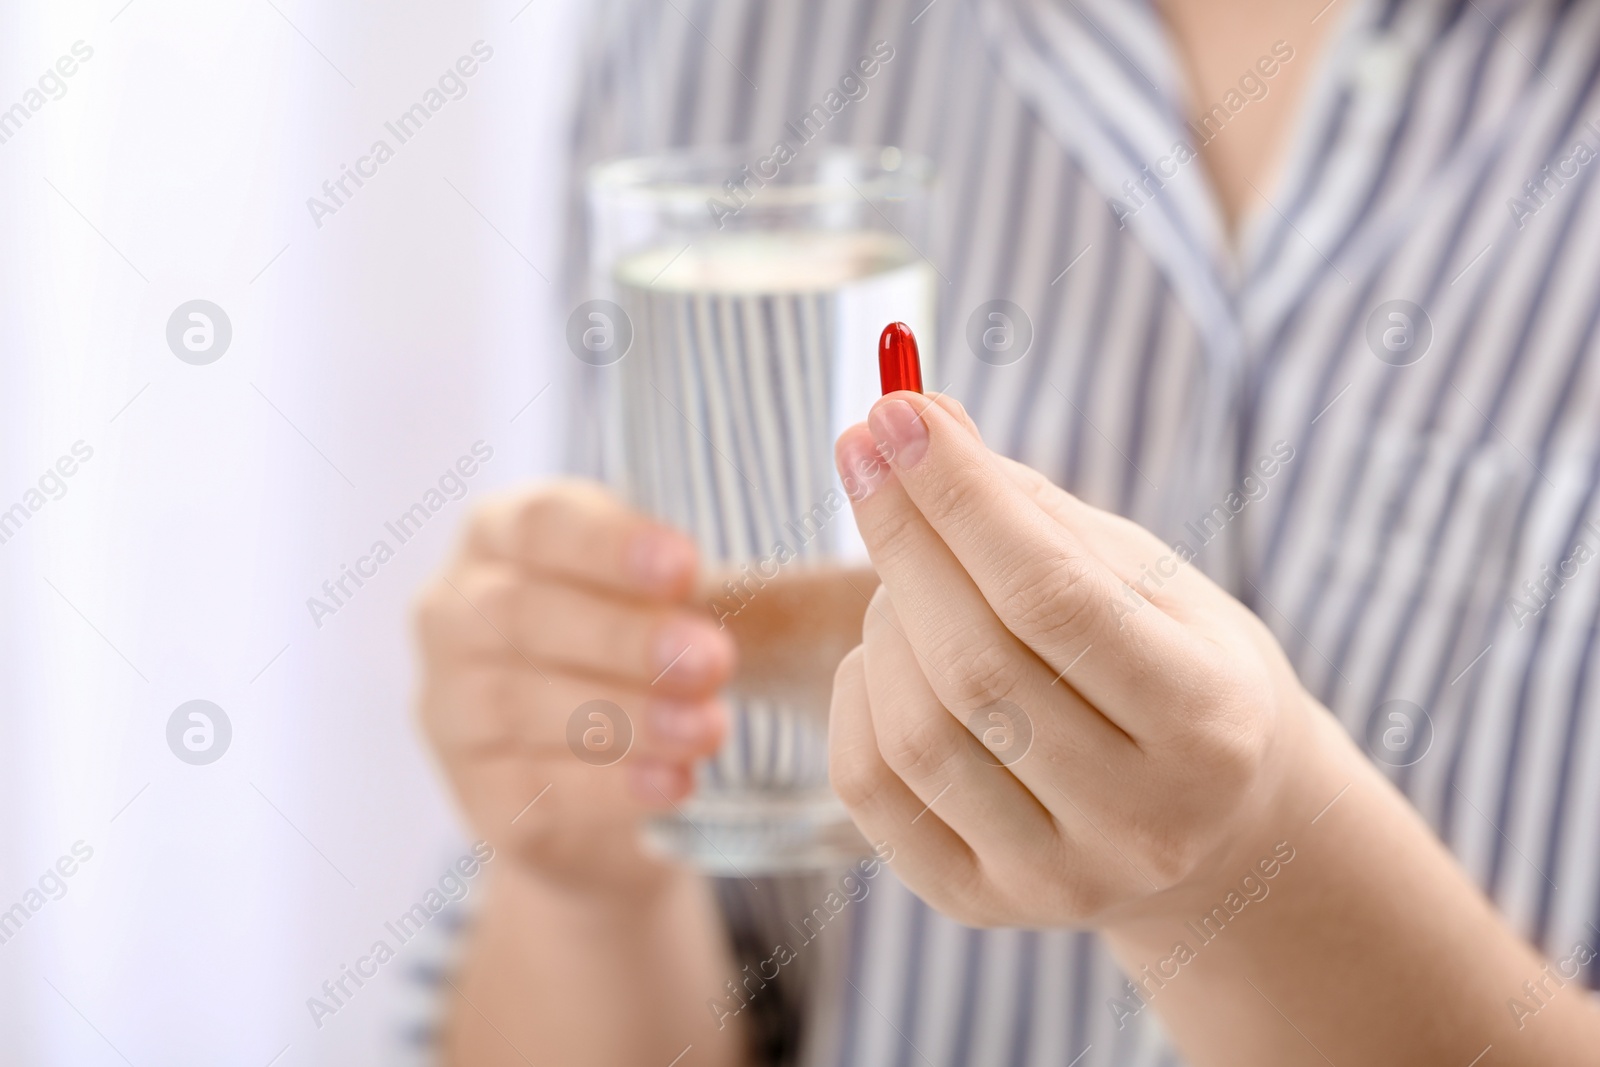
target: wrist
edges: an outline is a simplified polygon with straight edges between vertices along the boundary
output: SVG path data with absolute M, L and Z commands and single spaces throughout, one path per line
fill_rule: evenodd
M 1307 694 L 1300 693 L 1291 710 L 1280 717 L 1278 734 L 1268 752 L 1258 784 L 1239 812 L 1224 841 L 1191 877 L 1124 910 L 1102 926 L 1102 933 L 1122 950 L 1157 954 L 1169 950 L 1177 939 L 1195 940 L 1197 923 L 1201 935 L 1264 898 L 1300 854 L 1308 832 L 1357 780 L 1372 773 L 1369 764 L 1334 717 Z M 1209 927 L 1202 919 L 1215 916 Z
M 487 891 L 487 911 L 527 915 L 531 911 L 562 916 L 580 923 L 592 916 L 613 924 L 619 915 L 643 916 L 682 893 L 685 886 L 694 883 L 700 876 L 684 867 L 640 855 L 625 862 L 608 863 L 596 868 L 573 869 L 535 864 L 524 861 L 507 863 L 494 870 Z

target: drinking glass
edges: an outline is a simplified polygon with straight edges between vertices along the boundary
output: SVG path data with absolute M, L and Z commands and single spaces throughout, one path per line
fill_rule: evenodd
M 832 457 L 832 442 L 843 428 L 863 418 L 877 394 L 877 334 L 891 321 L 905 321 L 916 331 L 925 361 L 934 355 L 934 271 L 925 258 L 933 177 L 930 163 L 892 148 L 802 147 L 779 160 L 772 148 L 698 150 L 602 164 L 591 171 L 587 185 L 596 329 L 610 329 L 606 389 L 621 438 L 622 492 L 636 507 L 692 535 L 710 576 L 699 596 L 707 611 L 734 634 L 741 665 L 728 693 L 732 727 L 718 754 L 698 767 L 695 793 L 645 828 L 649 845 L 708 871 L 740 875 L 828 866 L 862 856 L 868 849 L 828 785 L 826 724 L 833 668 L 859 637 L 868 597 L 875 583 Z

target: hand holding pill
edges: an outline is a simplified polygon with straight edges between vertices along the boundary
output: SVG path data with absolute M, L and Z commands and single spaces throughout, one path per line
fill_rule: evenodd
M 866 837 L 894 845 L 898 873 L 914 891 L 943 913 L 975 925 L 1109 927 L 1132 916 L 1164 918 L 1174 899 L 1205 900 L 1222 876 L 1273 845 L 1284 818 L 1310 817 L 1342 784 L 1336 727 L 1305 693 L 1272 636 L 1255 616 L 1154 536 L 1130 521 L 1087 505 L 1029 468 L 989 451 L 958 403 L 935 393 L 922 402 L 895 392 L 838 439 L 840 470 L 870 470 L 869 456 L 887 457 L 852 503 L 861 533 L 882 582 L 866 615 L 862 642 L 836 674 L 830 722 L 832 782 Z M 903 363 L 885 363 L 885 386 L 907 384 Z

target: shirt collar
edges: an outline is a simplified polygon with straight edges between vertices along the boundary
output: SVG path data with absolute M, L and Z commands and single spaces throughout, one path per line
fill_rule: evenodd
M 1124 227 L 1133 231 L 1188 309 L 1211 351 L 1236 352 L 1239 344 L 1237 318 L 1233 311 L 1234 270 L 1220 211 L 1186 124 L 1181 70 L 1156 12 L 1147 0 L 976 0 L 986 37 L 1002 73 L 1073 156 L 1087 178 L 1099 188 Z

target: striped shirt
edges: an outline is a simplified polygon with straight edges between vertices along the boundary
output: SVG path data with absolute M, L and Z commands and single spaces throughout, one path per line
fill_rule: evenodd
M 1316 59 L 1270 39 L 1232 92 L 1191 125 L 1175 50 L 1147 0 L 611 0 L 602 7 L 575 128 L 574 179 L 593 160 L 698 145 L 773 142 L 881 41 L 894 55 L 822 132 L 829 144 L 899 146 L 933 159 L 941 174 L 938 235 L 926 253 L 940 273 L 938 350 L 928 377 L 965 403 L 990 443 L 1094 504 L 1129 516 L 1181 544 L 1271 626 L 1306 684 L 1391 776 L 1516 930 L 1557 959 L 1600 942 L 1600 674 L 1594 670 L 1600 598 L 1600 361 L 1593 359 L 1599 301 L 1600 3 L 1593 0 L 1337 0 L 1318 17 L 1337 21 Z M 1088 1066 L 1177 1064 L 1152 1011 L 1116 1012 L 1127 982 L 1094 934 L 1067 930 L 973 930 L 938 915 L 885 871 L 752 1007 L 765 1060 L 823 1065 L 1011 1064 Z M 1287 63 L 1315 63 L 1281 173 L 1233 237 L 1193 150 L 1266 92 Z M 757 960 L 831 888 L 823 877 L 720 886 L 735 947 Z M 970 315 L 996 298 L 1024 309 L 1034 336 L 1026 357 L 998 367 L 965 344 Z M 574 236 L 573 278 L 581 284 L 581 233 Z

